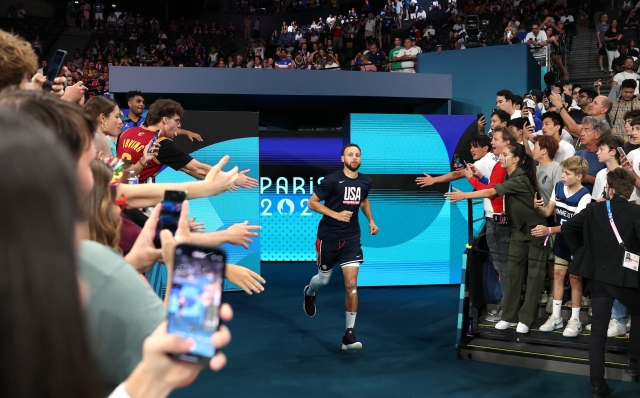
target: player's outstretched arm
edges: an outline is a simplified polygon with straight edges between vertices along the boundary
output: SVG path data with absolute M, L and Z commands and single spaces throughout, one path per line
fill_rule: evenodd
M 364 215 L 366 216 L 369 221 L 369 227 L 370 233 L 371 235 L 375 235 L 378 233 L 379 229 L 375 223 L 372 215 L 369 198 L 365 198 L 365 199 L 361 201 L 360 206 L 362 210 Z
M 308 203 L 308 208 L 316 212 L 325 216 L 333 218 L 339 221 L 345 222 L 349 222 L 351 218 L 352 212 L 345 210 L 341 212 L 336 212 L 330 209 L 320 202 L 320 200 L 314 192 Z

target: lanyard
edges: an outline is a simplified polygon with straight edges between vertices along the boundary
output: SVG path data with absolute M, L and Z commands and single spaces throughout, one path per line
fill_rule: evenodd
M 606 203 L 607 210 L 609 219 L 611 226 L 620 246 L 622 246 L 625 250 L 626 251 L 627 250 L 622 239 L 621 238 L 613 219 L 612 213 L 611 211 L 610 200 L 607 200 Z

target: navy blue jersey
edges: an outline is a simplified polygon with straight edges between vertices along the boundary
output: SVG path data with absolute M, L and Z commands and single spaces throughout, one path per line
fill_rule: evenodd
M 561 225 L 575 215 L 581 200 L 587 194 L 589 203 L 591 201 L 591 197 L 587 188 L 583 186 L 580 190 L 568 197 L 565 193 L 565 187 L 561 180 L 556 185 L 554 192 L 555 200 L 555 213 L 556 225 L 562 226 Z M 557 234 L 555 237 L 554 248 L 554 254 L 563 259 L 569 261 L 571 258 L 572 254 L 562 234 Z
M 342 169 L 325 177 L 320 184 L 313 189 L 315 194 L 322 202 L 324 199 L 324 205 L 333 211 L 340 212 L 347 210 L 353 213 L 349 223 L 336 220 L 327 216 L 323 216 L 318 227 L 318 238 L 327 241 L 339 241 L 361 236 L 358 217 L 361 201 L 367 198 L 370 189 L 372 185 L 372 181 L 371 177 L 359 173 L 357 178 L 353 179 L 346 176 Z

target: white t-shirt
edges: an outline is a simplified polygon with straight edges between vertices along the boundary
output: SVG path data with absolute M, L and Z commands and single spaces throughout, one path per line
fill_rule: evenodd
M 537 42 L 539 47 L 541 42 L 547 41 L 547 37 L 545 32 L 541 30 L 540 30 L 537 37 L 535 36 L 534 36 L 533 32 L 529 32 L 525 38 L 525 42 L 526 44 L 529 40 L 533 40 Z M 532 49 L 535 45 L 531 45 Z
M 423 10 L 418 12 L 417 14 L 417 18 L 420 19 L 426 19 L 427 13 L 426 15 L 426 11 L 424 11 L 424 8 Z
M 630 79 L 636 80 L 636 87 L 635 92 L 636 96 L 639 92 L 638 85 L 638 79 L 640 79 L 640 75 L 636 73 L 628 73 L 623 71 L 623 72 L 618 73 L 614 76 L 613 80 L 619 84 L 623 84 L 621 83 L 625 80 Z
M 627 159 L 633 164 L 633 168 L 635 172 L 639 177 L 640 175 L 640 148 L 634 150 L 627 153 Z M 635 188 L 635 193 L 639 198 L 640 196 L 640 190 L 637 188 Z
M 578 213 L 582 210 L 586 208 L 586 207 L 591 201 L 591 195 L 587 193 L 579 200 L 578 204 L 574 213 L 574 215 Z M 572 195 L 569 195 L 568 191 L 568 187 L 565 185 L 563 188 L 564 193 L 566 197 L 570 197 Z M 554 202 L 555 204 L 556 200 L 555 189 L 554 189 L 551 196 L 550 201 Z
M 566 22 L 573 23 L 574 21 L 574 19 L 572 15 L 567 15 L 569 16 L 563 16 L 560 18 L 560 22 L 562 22 L 564 24 L 568 23 Z
M 532 150 L 533 150 L 535 146 L 535 144 L 528 140 L 525 141 L 527 141 L 531 151 Z M 524 140 L 523 142 L 519 142 L 519 144 L 524 145 Z
M 566 159 L 575 155 L 575 149 L 572 145 L 565 141 L 561 139 L 559 143 L 559 148 L 555 155 L 553 160 L 558 163 L 560 163 Z
M 485 156 L 474 163 L 482 175 L 488 179 L 490 179 L 491 173 L 499 159 L 496 155 L 489 151 Z M 492 217 L 494 212 L 491 202 L 489 198 L 484 198 L 483 204 L 485 212 L 485 217 Z
M 592 199 L 596 200 L 604 197 L 604 190 L 606 186 L 607 182 L 607 175 L 609 171 L 606 167 L 600 171 L 596 175 L 592 193 Z M 629 200 L 630 201 L 637 204 L 640 198 L 637 193 L 637 189 L 634 189 L 631 194 Z
M 419 53 L 416 47 L 413 47 L 409 49 L 404 48 L 399 51 L 396 57 L 400 57 L 406 55 L 417 56 L 418 52 Z M 406 60 L 401 63 L 402 68 L 413 68 L 415 64 L 415 61 L 411 60 Z

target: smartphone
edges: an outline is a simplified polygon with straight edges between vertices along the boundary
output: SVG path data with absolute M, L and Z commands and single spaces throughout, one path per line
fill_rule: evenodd
M 482 113 L 478 113 L 477 116 L 478 119 L 481 119 L 484 115 Z
M 211 343 L 211 336 L 217 330 L 220 323 L 219 311 L 222 300 L 224 275 L 226 260 L 226 253 L 220 249 L 186 244 L 176 246 L 174 265 L 174 269 L 170 286 L 168 305 L 168 321 L 167 332 L 190 341 L 191 348 L 188 354 L 172 354 L 174 359 L 192 363 L 207 363 L 215 354 L 215 348 Z
M 465 166 L 466 169 L 468 166 L 468 164 L 464 159 L 463 162 Z
M 620 155 L 625 157 L 626 159 L 627 157 L 627 156 L 622 147 L 618 147 L 616 148 L 618 152 Z
M 49 70 L 46 77 L 47 81 L 53 84 L 54 79 L 60 75 L 61 70 L 64 65 L 64 60 L 67 54 L 67 51 L 58 49 L 55 54 L 49 66 Z
M 455 166 L 456 168 L 460 168 L 460 159 L 458 154 L 454 154 L 454 160 Z
M 148 153 L 151 153 L 153 149 L 155 144 L 160 136 L 161 130 L 157 130 L 154 135 L 150 142 Z
M 181 211 L 182 203 L 186 198 L 187 191 L 177 191 L 167 190 L 165 193 L 160 216 L 156 231 L 156 236 L 154 240 L 154 243 L 157 248 L 161 248 L 160 236 L 160 232 L 165 229 L 171 230 L 172 235 L 175 235 L 177 229 Z

